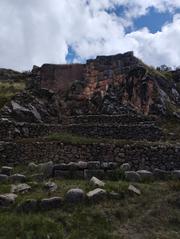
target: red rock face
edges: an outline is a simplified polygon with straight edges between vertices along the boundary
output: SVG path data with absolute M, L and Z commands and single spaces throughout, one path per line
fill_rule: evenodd
M 44 88 L 49 89 L 55 91 L 53 92 L 65 91 L 71 87 L 73 81 L 74 82 L 76 80 L 80 80 L 83 78 L 84 66 L 83 64 L 60 65 L 47 64 L 44 64 L 41 68 L 41 73 L 40 71 L 41 79 L 41 88 Z

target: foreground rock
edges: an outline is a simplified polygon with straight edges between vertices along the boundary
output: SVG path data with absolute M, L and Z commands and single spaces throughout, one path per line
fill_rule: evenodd
M 61 197 L 51 197 L 53 198 L 42 199 L 40 202 L 40 209 L 44 210 L 48 210 L 60 208 L 62 206 L 63 200 Z
M 129 185 L 128 190 L 130 190 L 128 191 L 137 195 L 141 195 L 141 191 L 138 189 L 133 185 Z
M 71 189 L 66 193 L 65 198 L 66 202 L 71 203 L 80 203 L 84 201 L 85 199 L 85 194 L 83 190 L 78 188 L 74 188 L 76 189 Z
M 1 173 L 6 175 L 10 176 L 13 170 L 13 168 L 12 167 L 4 166 L 1 168 Z
M 52 177 L 53 173 L 53 168 L 54 166 L 52 161 L 50 161 L 46 163 L 42 163 L 38 165 L 38 166 L 40 173 L 42 173 L 45 178 L 49 178 Z
M 0 174 L 0 182 L 4 182 L 2 183 L 8 182 L 8 178 L 10 178 L 8 176 L 4 174 Z
M 50 192 L 55 192 L 56 191 L 58 187 L 56 183 L 52 182 L 46 182 L 44 185 L 44 189 Z
M 0 195 L 0 207 L 8 207 L 13 204 L 14 204 L 17 197 L 17 195 L 12 193 L 8 194 L 6 194 Z
M 90 181 L 90 184 L 97 187 L 104 187 L 105 185 L 105 183 L 97 178 L 96 177 L 92 177 Z
M 134 182 L 141 182 L 141 177 L 137 172 L 133 171 L 126 171 L 125 174 L 125 178 L 127 181 Z
M 152 181 L 154 177 L 153 178 L 153 173 L 149 171 L 145 170 L 138 170 L 137 173 L 142 177 L 140 178 L 144 181 Z
M 87 193 L 87 197 L 89 200 L 90 201 L 94 202 L 98 202 L 102 200 L 106 199 L 107 195 L 107 193 L 104 189 L 98 188 L 95 189 Z
M 13 174 L 15 175 L 11 175 L 9 178 L 12 183 L 14 183 L 21 182 L 19 183 L 24 182 L 26 181 L 26 176 L 22 174 Z
M 22 193 L 23 194 L 29 192 L 31 190 L 31 186 L 28 185 L 28 184 L 22 183 L 24 184 L 12 185 L 11 188 L 11 192 L 14 193 Z

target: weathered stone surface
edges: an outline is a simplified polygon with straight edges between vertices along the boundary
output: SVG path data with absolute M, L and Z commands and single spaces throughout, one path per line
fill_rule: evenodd
M 12 183 L 21 182 L 25 182 L 26 180 L 26 176 L 21 174 L 14 174 L 10 176 L 9 179 Z
M 23 184 L 12 185 L 11 188 L 11 193 L 17 193 L 15 194 L 19 193 L 23 193 L 22 194 L 29 192 L 31 190 L 31 186 L 30 186 L 27 184 L 23 183 Z
M 85 194 L 83 190 L 78 188 L 74 188 L 76 189 L 71 189 L 66 193 L 65 198 L 66 202 L 71 203 L 80 203 L 84 201 L 85 199 Z
M 28 170 L 32 172 L 36 171 L 38 169 L 38 165 L 32 162 L 28 164 Z
M 96 177 L 92 177 L 90 180 L 90 184 L 92 184 L 94 186 L 100 187 L 104 187 L 105 185 L 105 183 L 97 178 Z
M 137 172 L 133 171 L 126 171 L 125 174 L 125 178 L 127 181 L 134 182 L 141 182 L 141 177 Z
M 173 172 L 172 170 L 172 175 L 173 179 L 177 179 L 180 180 L 180 170 L 174 170 Z
M 17 211 L 20 212 L 28 213 L 32 212 L 36 212 L 38 209 L 38 204 L 37 200 L 33 199 L 28 199 L 24 201 L 17 206 Z
M 43 210 L 48 210 L 60 208 L 62 205 L 63 199 L 60 197 L 51 197 L 53 198 L 42 199 L 40 202 L 40 208 Z
M 98 202 L 107 198 L 107 192 L 105 190 L 100 188 L 97 188 L 87 193 L 87 196 L 90 201 L 94 202 Z
M 88 163 L 84 161 L 79 161 L 78 164 L 79 169 L 86 169 L 88 165 Z
M 9 193 L 11 194 L 4 194 L 0 195 L 0 207 L 7 207 L 13 204 L 13 202 L 14 204 L 17 197 L 17 195 L 15 194 Z
M 137 172 L 141 177 L 141 178 L 144 182 L 144 180 L 147 181 L 145 180 L 152 181 L 154 177 L 152 172 L 151 172 L 147 170 L 138 170 Z
M 128 171 L 130 171 L 131 168 L 129 163 L 125 163 L 121 165 L 120 168 L 123 172 Z
M 53 170 L 54 166 L 52 161 L 50 161 L 46 163 L 42 163 L 38 165 L 39 171 L 43 174 L 45 178 L 49 178 L 52 177 L 53 173 Z
M 1 168 L 1 174 L 4 174 L 10 176 L 13 170 L 13 168 L 12 167 L 4 166 Z
M 132 193 L 139 195 L 141 195 L 141 191 L 138 189 L 133 185 L 129 185 L 128 190 Z
M 87 169 L 88 170 L 84 170 L 84 178 L 88 180 L 92 178 L 92 177 L 96 177 L 102 179 L 104 178 L 105 174 L 104 170 L 100 169 L 95 170 L 91 170 Z
M 50 192 L 55 192 L 56 191 L 58 187 L 56 183 L 52 182 L 47 182 L 45 183 L 44 184 L 44 189 Z
M 8 176 L 4 174 L 0 174 L 0 182 L 8 182 L 8 178 L 10 178 Z

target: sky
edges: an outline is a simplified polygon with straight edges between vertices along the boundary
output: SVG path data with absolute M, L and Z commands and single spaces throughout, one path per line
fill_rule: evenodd
M 22 71 L 32 69 L 33 64 L 40 66 L 44 63 L 54 63 L 58 64 L 84 62 L 90 58 L 94 58 L 98 55 L 109 55 L 133 51 L 136 56 L 140 58 L 146 63 L 153 66 L 159 66 L 163 64 L 173 67 L 180 65 L 180 0 L 42 0 L 0 0 L 0 68 L 9 68 Z

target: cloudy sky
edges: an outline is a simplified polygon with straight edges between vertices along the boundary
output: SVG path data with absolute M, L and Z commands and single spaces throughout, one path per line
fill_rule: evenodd
M 98 55 L 105 55 L 121 53 L 133 50 L 138 57 L 144 60 L 148 64 L 156 66 L 163 64 L 171 66 L 180 66 L 180 0 L 0 0 L 0 67 L 11 68 L 19 70 L 27 70 L 32 68 L 32 65 L 41 65 L 48 62 L 50 63 L 83 62 L 89 58 L 93 58 Z

